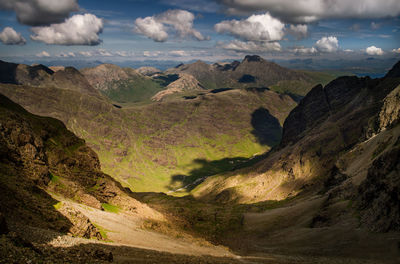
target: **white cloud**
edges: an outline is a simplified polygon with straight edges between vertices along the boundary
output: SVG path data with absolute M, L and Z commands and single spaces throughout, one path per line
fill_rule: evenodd
M 114 55 L 110 52 L 104 49 L 95 49 L 97 50 L 83 51 L 78 52 L 78 54 L 87 57 L 110 57 Z
M 398 49 L 393 49 L 392 52 L 397 53 L 399 53 L 400 55 L 400 48 L 396 48 Z
M 173 50 L 175 51 L 170 51 L 168 54 L 172 56 L 182 57 L 187 56 L 188 56 L 187 52 L 183 50 Z
M 5 27 L 1 33 L 0 34 L 0 42 L 7 45 L 22 45 L 26 44 L 26 40 L 23 38 L 21 34 L 16 32 L 13 28 L 9 27 Z
M 0 0 L 0 9 L 5 10 L 11 10 L 15 12 L 18 20 L 20 23 L 33 26 L 48 25 L 54 23 L 59 23 L 63 21 L 68 17 L 71 12 L 78 11 L 79 7 L 76 0 Z
M 324 37 L 317 41 L 315 45 L 316 49 L 321 52 L 324 52 L 329 53 L 337 51 L 339 47 L 338 40 L 337 38 L 333 36 L 328 36 L 330 37 Z
M 49 52 L 43 51 L 35 55 L 38 57 L 48 57 L 52 56 L 48 53 Z
M 339 43 L 337 38 L 333 36 L 328 36 L 330 37 L 323 37 L 316 42 L 314 46 L 310 48 L 304 47 L 297 47 L 291 50 L 293 52 L 297 54 L 310 54 L 325 53 L 329 53 L 336 52 L 339 48 Z
M 146 36 L 151 39 L 152 39 L 157 42 L 163 42 L 167 40 L 168 38 L 168 34 L 163 24 L 159 22 L 153 17 L 146 17 L 144 18 L 137 18 L 135 21 L 135 32 Z
M 350 49 L 346 49 L 342 51 L 349 53 L 354 52 L 354 50 Z
M 154 51 L 152 52 L 148 51 L 144 51 L 143 54 L 144 57 L 157 57 L 163 54 L 161 51 Z
M 257 42 L 249 41 L 245 42 L 237 40 L 234 40 L 230 42 L 226 44 L 227 43 L 219 43 L 219 46 L 223 48 L 228 50 L 232 50 L 242 52 L 269 52 L 274 51 L 274 52 L 282 50 L 281 49 L 281 45 L 277 42 Z
M 380 48 L 373 46 L 369 46 L 371 47 L 367 47 L 365 50 L 365 52 L 369 55 L 379 55 L 379 56 L 384 54 L 383 50 Z
M 287 22 L 306 23 L 322 19 L 337 18 L 373 18 L 394 17 L 400 15 L 400 4 L 398 0 L 379 1 L 373 0 L 300 0 L 297 1 L 289 0 L 216 0 L 224 6 L 227 13 L 236 14 L 246 14 L 254 12 L 266 11 L 270 12 L 273 16 L 277 17 Z
M 58 55 L 56 56 L 61 57 L 67 58 L 70 57 L 76 57 L 76 54 L 73 52 L 63 52 Z
M 190 12 L 183 10 L 176 9 L 178 10 L 168 10 L 162 13 L 155 16 L 151 16 L 143 18 L 137 18 L 135 21 L 135 32 L 146 36 L 151 39 L 157 42 L 165 42 L 169 36 L 168 31 L 174 31 L 178 37 L 183 38 L 190 36 L 200 41 L 207 40 L 210 38 L 208 37 L 204 37 L 200 32 L 193 28 L 193 23 L 195 16 Z
M 203 0 L 202 1 L 196 0 L 162 0 L 163 3 L 171 6 L 175 6 L 180 8 L 182 9 L 186 9 L 201 12 L 214 13 L 218 11 L 219 11 L 219 7 L 217 3 L 214 2 L 216 1 L 210 0 L 211 1 Z
M 273 17 L 268 13 L 258 15 L 253 15 L 245 19 L 241 20 L 237 20 L 223 21 L 215 25 L 214 28 L 218 33 L 227 33 L 243 40 L 250 41 L 277 41 L 282 39 L 284 35 L 284 24 L 279 20 Z
M 292 50 L 292 51 L 297 54 L 314 54 L 318 53 L 318 50 L 314 47 L 309 48 L 303 47 L 298 47 Z
M 35 35 L 31 35 L 31 39 L 37 41 L 43 42 L 47 44 L 68 45 L 97 45 L 101 43 L 99 36 L 103 29 L 103 24 L 102 20 L 91 14 L 86 14 L 82 15 L 75 15 L 68 19 L 64 23 L 58 24 L 53 24 L 49 26 L 45 27 L 33 27 L 32 31 Z
M 126 51 L 117 51 L 116 50 L 115 55 L 122 57 L 128 57 L 129 55 L 130 54 Z
M 308 29 L 307 25 L 301 24 L 297 24 L 299 25 L 290 25 L 290 27 L 286 30 L 288 34 L 290 34 L 294 36 L 297 40 L 300 40 L 306 38 L 308 35 Z

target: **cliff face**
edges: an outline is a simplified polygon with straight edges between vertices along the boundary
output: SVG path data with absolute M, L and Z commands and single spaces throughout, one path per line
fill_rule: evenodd
M 392 91 L 385 99 L 384 101 L 384 105 L 379 115 L 379 129 L 382 130 L 393 127 L 394 126 L 398 124 L 400 119 L 400 86 L 396 86 L 398 87 Z
M 283 133 L 281 146 L 285 146 L 291 143 L 295 143 L 301 138 L 305 136 L 308 130 L 312 129 L 328 119 L 329 117 L 337 115 L 344 116 L 341 112 L 345 111 L 349 112 L 355 110 L 348 107 L 351 101 L 355 100 L 357 96 L 370 97 L 368 92 L 369 78 L 346 77 L 342 77 L 333 81 L 323 88 L 321 85 L 314 87 L 292 112 L 288 116 L 283 127 Z M 361 99 L 359 103 L 363 103 Z

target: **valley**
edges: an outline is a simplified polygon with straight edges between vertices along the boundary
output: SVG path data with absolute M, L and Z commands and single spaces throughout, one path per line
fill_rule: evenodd
M 0 62 L 0 229 L 1 233 L 0 263 L 145 263 L 395 263 L 399 262 L 400 221 L 399 194 L 400 178 L 400 61 L 382 78 L 347 76 L 340 77 L 325 73 L 288 69 L 254 55 L 245 57 L 242 61 L 208 64 L 200 61 L 162 71 L 154 68 L 131 69 L 109 64 L 78 70 L 71 67 L 51 67 Z

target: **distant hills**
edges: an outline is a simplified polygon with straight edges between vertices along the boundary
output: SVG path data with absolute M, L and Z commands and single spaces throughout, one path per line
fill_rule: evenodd
M 121 68 L 115 65 L 109 64 L 105 64 L 90 68 L 85 68 L 81 70 L 88 80 L 93 86 L 111 99 L 119 103 L 139 103 L 148 102 L 152 99 L 157 101 L 164 100 L 167 95 L 175 94 L 179 92 L 194 90 L 225 88 L 235 89 L 248 88 L 269 88 L 283 94 L 290 94 L 296 101 L 306 94 L 310 88 L 319 83 L 325 84 L 334 78 L 332 74 L 291 70 L 280 66 L 272 62 L 269 62 L 258 56 L 252 56 L 248 55 L 241 62 L 235 61 L 228 63 L 219 63 L 209 64 L 199 61 L 189 64 L 182 64 L 169 69 L 164 72 L 154 68 L 141 68 L 136 71 L 130 68 Z M 183 77 L 184 79 L 178 80 Z

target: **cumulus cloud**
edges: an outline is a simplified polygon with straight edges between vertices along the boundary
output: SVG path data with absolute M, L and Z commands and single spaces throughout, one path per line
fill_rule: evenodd
M 155 17 L 147 17 L 143 18 L 137 18 L 135 21 L 135 31 L 140 34 L 144 35 L 151 39 L 152 39 L 157 42 L 163 42 L 167 40 L 168 38 L 168 34 L 166 31 L 166 29 L 163 24 L 157 21 Z
M 292 51 L 297 54 L 314 54 L 318 53 L 318 50 L 314 47 L 309 48 L 305 47 L 298 47 L 292 50 Z
M 183 38 L 190 36 L 200 41 L 207 40 L 210 38 L 202 35 L 200 32 L 193 28 L 193 23 L 195 16 L 190 12 L 183 10 L 175 9 L 177 10 L 168 10 L 160 14 L 143 18 L 137 18 L 135 21 L 135 32 L 146 36 L 151 39 L 157 42 L 165 42 L 169 36 L 168 31 L 174 31 L 178 37 Z
M 393 49 L 392 52 L 397 53 L 399 53 L 400 55 L 400 48 L 396 48 L 398 49 Z
M 31 39 L 37 41 L 43 42 L 47 44 L 68 45 L 97 45 L 101 43 L 99 36 L 103 29 L 103 21 L 94 15 L 90 14 L 85 14 L 83 15 L 75 15 L 68 19 L 64 23 L 58 24 L 53 24 L 49 26 L 43 27 L 34 27 L 31 29 L 34 34 L 35 35 L 31 35 Z
M 333 36 L 328 36 L 330 37 L 324 37 L 317 41 L 315 45 L 316 49 L 321 52 L 324 52 L 329 53 L 337 51 L 339 47 L 338 40 L 337 38 Z
M 249 41 L 245 42 L 237 40 L 234 40 L 228 43 L 222 43 L 224 42 L 219 43 L 219 46 L 225 49 L 230 50 L 241 52 L 263 52 L 280 51 L 281 49 L 281 45 L 277 42 L 259 42 Z
M 361 0 L 354 0 L 350 1 L 346 0 L 299 0 L 294 4 L 294 0 L 216 0 L 225 7 L 225 12 L 232 14 L 244 14 L 255 12 L 266 11 L 270 12 L 273 16 L 277 17 L 287 22 L 306 23 L 322 19 L 333 18 L 373 18 L 394 17 L 400 15 L 400 3 L 396 0 L 383 1 Z
M 52 56 L 48 53 L 49 52 L 43 51 L 35 55 L 38 57 L 48 57 Z
M 273 17 L 268 13 L 258 15 L 252 15 L 246 19 L 240 20 L 235 20 L 223 21 L 215 25 L 214 28 L 218 33 L 226 33 L 246 41 L 277 41 L 282 39 L 284 35 L 284 24 L 279 20 Z
M 308 29 L 307 25 L 301 24 L 297 24 L 299 25 L 290 25 L 288 29 L 286 30 L 288 34 L 292 35 L 298 40 L 300 40 L 306 38 L 308 35 Z
M 54 23 L 59 23 L 63 21 L 68 17 L 71 12 L 78 11 L 79 7 L 76 0 L 0 0 L 0 10 L 11 10 L 15 12 L 18 20 L 20 23 L 32 26 L 37 26 L 48 25 Z
M 297 47 L 291 50 L 293 52 L 297 54 L 309 54 L 307 55 L 322 53 L 329 53 L 336 52 L 339 48 L 339 42 L 337 38 L 333 36 L 328 36 L 330 37 L 323 37 L 316 42 L 314 46 L 310 48 L 306 47 Z
M 13 28 L 9 27 L 5 27 L 1 33 L 0 31 L 0 42 L 7 45 L 22 45 L 26 44 L 26 40 L 23 38 L 21 34 L 16 32 Z
M 380 48 L 373 46 L 369 46 L 371 47 L 367 47 L 365 50 L 365 52 L 369 55 L 379 55 L 379 56 L 384 54 L 383 50 Z

